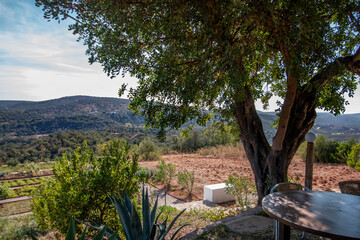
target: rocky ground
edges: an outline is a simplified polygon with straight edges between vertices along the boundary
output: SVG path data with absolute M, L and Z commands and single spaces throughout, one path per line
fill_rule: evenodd
M 173 196 L 184 201 L 197 201 L 203 199 L 203 191 L 204 185 L 214 184 L 223 182 L 232 174 L 237 174 L 241 177 L 248 177 L 254 184 L 254 177 L 248 160 L 244 157 L 224 157 L 204 156 L 197 154 L 181 154 L 177 155 L 166 155 L 162 156 L 166 163 L 171 163 L 176 165 L 176 171 L 195 171 L 195 181 L 193 195 L 190 199 L 177 183 L 177 176 L 172 182 L 172 186 L 169 193 Z M 315 163 L 313 170 L 313 190 L 334 191 L 339 192 L 338 182 L 348 180 L 360 179 L 360 172 L 354 169 L 349 167 L 345 164 L 329 164 Z M 296 156 L 289 167 L 289 177 L 296 182 L 304 185 L 305 167 L 305 162 Z M 140 162 L 140 165 L 149 168 L 155 168 L 159 161 L 148 161 L 144 162 Z M 163 187 L 160 183 L 159 188 Z

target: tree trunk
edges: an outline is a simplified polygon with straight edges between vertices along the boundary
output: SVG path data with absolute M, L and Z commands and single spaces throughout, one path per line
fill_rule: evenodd
M 304 140 L 306 134 L 313 126 L 316 116 L 315 106 L 316 101 L 315 94 L 301 91 L 297 91 L 294 103 L 291 109 L 290 118 L 282 145 L 282 150 L 273 149 L 268 142 L 263 131 L 262 123 L 256 111 L 254 102 L 248 89 L 245 89 L 245 98 L 241 101 L 236 101 L 235 106 L 235 110 L 236 120 L 240 129 L 240 135 L 248 158 L 254 173 L 258 197 L 258 203 L 260 206 L 262 198 L 267 195 L 272 187 L 277 183 L 287 181 L 287 172 L 292 159 L 298 148 Z

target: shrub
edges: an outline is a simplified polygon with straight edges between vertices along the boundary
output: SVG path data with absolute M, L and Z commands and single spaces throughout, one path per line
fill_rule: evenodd
M 158 159 L 159 155 L 158 152 L 159 152 L 158 148 L 154 142 L 154 141 L 149 138 L 145 138 L 140 144 L 138 149 L 138 153 L 142 159 L 143 160 L 154 160 Z
M 136 174 L 142 182 L 148 182 L 149 179 L 153 178 L 156 172 L 156 170 L 147 168 L 148 167 L 140 167 Z
M 197 130 L 193 130 L 190 136 L 182 140 L 181 144 L 180 145 L 180 150 L 183 152 L 194 152 L 199 149 L 203 147 L 204 147 L 204 145 L 201 132 Z
M 356 169 L 356 170 L 360 171 L 360 143 L 352 147 L 352 149 L 348 157 L 347 164 L 349 166 Z
M 193 190 L 194 180 L 194 171 L 190 172 L 187 171 L 181 172 L 179 170 L 178 175 L 178 182 L 181 186 L 185 188 L 189 195 L 191 195 Z
M 6 162 L 7 166 L 12 167 L 14 167 L 18 165 L 19 163 L 20 162 L 16 159 L 11 159 Z
M 38 174 L 40 170 L 40 165 L 38 163 L 30 162 L 32 163 L 28 163 L 24 164 L 24 170 L 34 176 Z
M 12 189 L 9 188 L 7 184 L 2 184 L 4 183 L 0 184 L 0 200 L 9 198 L 14 196 L 15 195 Z
M 169 186 L 175 174 L 175 165 L 174 165 L 170 163 L 166 164 L 164 159 L 162 159 L 158 165 L 156 167 L 158 171 L 154 174 L 155 181 L 159 181 L 164 183 L 167 186 Z
M 68 157 L 65 153 L 62 159 L 56 161 L 53 169 L 55 177 L 44 181 L 33 191 L 32 208 L 35 217 L 40 227 L 47 229 L 52 228 L 65 232 L 69 223 L 70 215 L 81 221 L 99 221 L 104 223 L 111 227 L 119 225 L 115 210 L 111 206 L 111 202 L 107 195 L 117 192 L 122 194 L 126 191 L 131 196 L 138 192 L 139 186 L 139 180 L 136 174 L 138 168 L 138 160 L 136 155 L 131 157 L 129 154 L 129 147 L 124 141 L 112 141 L 103 148 L 101 157 L 95 157 L 92 150 L 88 150 L 86 142 L 71 155 Z
M 236 174 L 232 175 L 230 175 L 228 179 L 225 181 L 226 187 L 225 189 L 226 193 L 234 197 L 237 205 L 238 205 L 243 208 L 248 208 L 251 204 L 250 198 L 249 198 L 251 193 L 254 188 L 248 178 L 244 177 L 238 178 L 240 177 Z
M 356 145 L 356 140 L 353 138 L 348 141 L 341 142 L 337 148 L 338 160 L 342 163 L 346 163 L 347 159 L 348 159 L 348 155 L 349 155 L 352 149 L 352 147 Z
M 314 160 L 315 162 L 328 163 L 336 163 L 340 162 L 337 150 L 339 144 L 337 141 L 326 138 L 324 135 L 319 135 L 321 136 L 318 136 L 314 143 L 314 155 L 315 159 Z

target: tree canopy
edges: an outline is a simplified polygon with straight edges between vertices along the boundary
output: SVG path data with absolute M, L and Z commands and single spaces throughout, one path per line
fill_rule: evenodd
M 187 1 L 183 0 L 166 1 L 160 0 L 36 0 L 36 4 L 43 7 L 45 18 L 59 20 L 70 18 L 75 22 L 68 27 L 88 46 L 89 63 L 99 62 L 110 77 L 128 73 L 139 79 L 139 87 L 130 90 L 131 108 L 145 116 L 148 125 L 164 131 L 167 127 L 178 128 L 192 118 L 199 124 L 205 124 L 211 117 L 210 111 L 228 121 L 235 121 L 255 176 L 259 200 L 269 191 L 270 186 L 287 178 L 287 169 L 297 149 L 314 123 L 317 107 L 338 114 L 343 112 L 347 103 L 344 94 L 353 95 L 358 83 L 356 75 L 360 74 L 359 18 L 360 1 L 346 1 L 326 0 L 313 1 L 305 0 L 261 0 L 257 1 L 241 0 L 226 1 L 214 0 Z M 261 100 L 266 107 L 271 96 L 278 96 L 285 100 L 279 104 L 278 130 L 270 144 L 265 137 L 260 119 L 256 112 L 254 100 Z M 124 93 L 125 85 L 118 92 Z

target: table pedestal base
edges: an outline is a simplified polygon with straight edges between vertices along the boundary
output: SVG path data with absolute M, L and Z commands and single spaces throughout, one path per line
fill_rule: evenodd
M 290 240 L 290 227 L 279 222 L 277 223 L 276 232 L 276 240 Z

